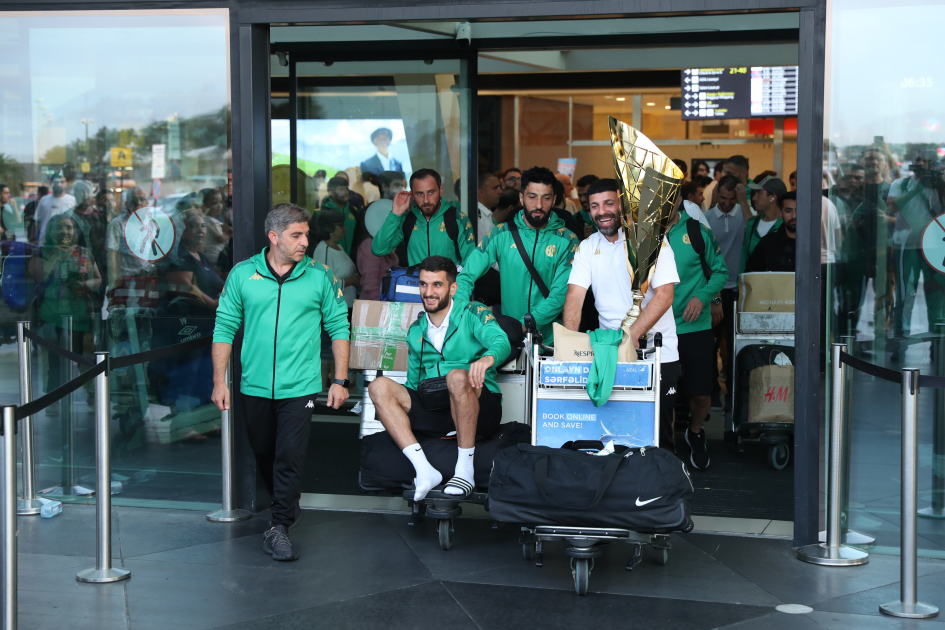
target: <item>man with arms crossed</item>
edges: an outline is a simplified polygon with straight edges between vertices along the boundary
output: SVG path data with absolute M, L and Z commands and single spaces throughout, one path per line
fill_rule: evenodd
M 563 323 L 566 328 L 576 331 L 580 323 L 582 308 L 587 289 L 591 287 L 595 296 L 601 329 L 618 329 L 632 303 L 631 278 L 628 271 L 621 220 L 621 209 L 616 179 L 601 179 L 588 187 L 590 215 L 599 230 L 580 244 L 579 250 L 574 256 L 564 308 Z M 673 250 L 664 239 L 653 274 L 645 291 L 641 314 L 629 330 L 635 347 L 645 333 L 650 340 L 658 331 L 663 337 L 660 392 L 660 446 L 675 453 L 673 422 L 676 388 L 680 372 L 675 322 L 672 310 L 675 284 L 679 283 Z
M 231 397 L 224 377 L 235 334 L 242 324 L 245 328 L 240 360 L 242 374 L 240 389 L 249 441 L 262 477 L 272 499 L 270 527 L 264 534 L 264 551 L 282 562 L 299 558 L 286 532 L 300 521 L 301 473 L 304 465 L 315 398 L 322 389 L 320 352 L 322 327 L 331 335 L 336 377 L 329 390 L 327 405 L 337 410 L 348 397 L 349 326 L 341 279 L 334 278 L 328 267 L 305 256 L 308 240 L 308 214 L 296 204 L 284 203 L 271 208 L 264 223 L 270 246 L 232 269 L 219 300 L 212 349 L 214 372 L 213 401 L 220 410 L 230 409 Z
M 380 376 L 368 386 L 381 422 L 416 470 L 414 499 L 418 501 L 442 482 L 442 475 L 429 463 L 414 434 L 444 437 L 455 430 L 459 450 L 454 476 L 443 489 L 446 494 L 468 497 L 475 488 L 473 463 L 476 436 L 489 437 L 498 429 L 502 415 L 501 394 L 495 379 L 495 365 L 511 352 L 510 343 L 489 309 L 480 303 L 454 300 L 457 289 L 455 264 L 444 256 L 432 256 L 419 263 L 420 291 L 426 313 L 412 324 L 407 333 L 408 354 L 408 376 L 405 386 Z M 442 409 L 427 409 L 417 391 L 424 380 L 445 376 L 449 394 L 449 406 Z

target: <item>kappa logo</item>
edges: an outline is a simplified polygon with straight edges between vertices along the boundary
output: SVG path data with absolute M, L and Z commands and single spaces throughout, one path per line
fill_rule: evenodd
M 643 506 L 653 502 L 662 497 L 658 495 L 658 497 L 644 501 L 641 501 L 639 496 L 635 502 L 636 506 Z
M 595 257 L 597 255 L 600 255 L 601 252 L 598 248 L 594 253 Z
M 263 275 L 262 277 L 258 272 L 256 272 L 248 279 L 253 280 L 263 279 Z
M 309 400 L 306 405 L 305 408 L 309 409 L 313 409 L 314 408 L 314 404 L 312 400 Z
M 676 393 L 675 387 L 672 387 L 668 390 L 667 395 L 675 395 Z

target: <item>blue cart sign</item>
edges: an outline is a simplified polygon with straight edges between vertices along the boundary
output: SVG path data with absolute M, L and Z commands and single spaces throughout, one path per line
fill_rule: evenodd
M 541 365 L 539 382 L 543 385 L 574 386 L 586 386 L 592 362 L 562 362 L 542 361 Z M 624 387 L 645 388 L 651 386 L 650 363 L 618 363 L 616 373 L 614 385 L 618 387 Z
M 611 400 L 601 407 L 595 407 L 590 400 L 559 400 L 537 399 L 537 445 L 559 448 L 568 441 L 581 440 L 599 440 L 606 435 L 610 436 L 615 442 L 633 447 L 656 445 L 655 426 L 655 402 L 621 401 Z

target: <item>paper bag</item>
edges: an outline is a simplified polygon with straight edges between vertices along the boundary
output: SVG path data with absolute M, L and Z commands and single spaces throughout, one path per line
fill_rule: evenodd
M 553 323 L 553 332 L 555 343 L 555 349 L 554 360 L 560 362 L 584 361 L 589 362 L 593 361 L 594 354 L 588 333 L 574 332 L 557 323 Z M 637 353 L 628 334 L 624 331 L 622 340 L 618 348 L 618 362 L 629 363 L 637 361 Z
M 739 312 L 772 312 L 791 313 L 795 311 L 795 274 L 790 272 L 756 272 L 754 273 L 744 273 L 739 276 Z
M 749 373 L 749 401 L 748 422 L 794 422 L 794 365 L 769 365 L 756 368 Z

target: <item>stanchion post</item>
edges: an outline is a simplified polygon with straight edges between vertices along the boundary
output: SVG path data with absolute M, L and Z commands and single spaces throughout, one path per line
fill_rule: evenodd
M 2 436 L 0 440 L 0 506 L 0 524 L 2 524 L 2 630 L 15 630 L 17 626 L 17 528 L 16 469 L 16 430 L 15 407 L 11 405 L 2 407 Z
M 231 409 L 223 410 L 221 414 L 222 471 L 222 509 L 207 514 L 206 519 L 213 522 L 235 522 L 249 519 L 252 515 L 249 511 L 241 509 L 234 509 L 233 502 L 232 465 L 234 444 L 232 412 L 233 398 L 233 390 L 231 381 L 232 369 L 232 359 L 227 365 L 225 376 L 225 382 L 230 391 L 230 405 Z
M 918 510 L 918 515 L 923 518 L 945 519 L 945 390 L 935 388 L 934 393 L 934 403 L 932 416 L 933 422 L 932 485 L 931 506 Z M 937 367 L 937 374 L 945 377 L 945 344 L 941 336 L 945 331 L 945 322 L 936 323 L 938 338 L 932 341 L 932 349 Z
M 918 406 L 920 370 L 913 368 L 903 368 L 902 373 L 902 423 L 900 547 L 900 600 L 880 605 L 880 612 L 891 616 L 917 619 L 935 617 L 939 612 L 937 606 L 917 601 L 917 478 L 918 456 Z
M 17 515 L 30 515 L 41 514 L 42 502 L 36 497 L 35 482 L 35 468 L 33 458 L 33 431 L 32 418 L 28 416 L 21 420 L 20 430 L 22 459 L 22 498 L 17 501 Z M 17 326 L 17 342 L 19 373 L 19 386 L 20 404 L 24 405 L 32 401 L 31 364 L 31 343 L 24 333 L 30 326 L 30 321 L 18 321 Z
M 111 500 L 110 431 L 110 393 L 107 367 L 105 371 L 96 376 L 95 384 L 96 400 L 95 416 L 96 461 L 96 567 L 78 572 L 76 581 L 90 583 L 108 583 L 130 578 L 130 571 L 112 567 L 111 548 Z M 96 364 L 107 363 L 109 356 L 108 352 L 96 352 Z
M 846 344 L 833 343 L 831 347 L 831 401 L 829 435 L 826 542 L 800 547 L 797 551 L 797 557 L 804 562 L 826 566 L 853 566 L 867 563 L 869 558 L 867 553 L 841 544 L 841 517 L 842 469 L 843 461 L 845 406 L 845 367 L 841 360 L 841 352 L 846 352 Z

